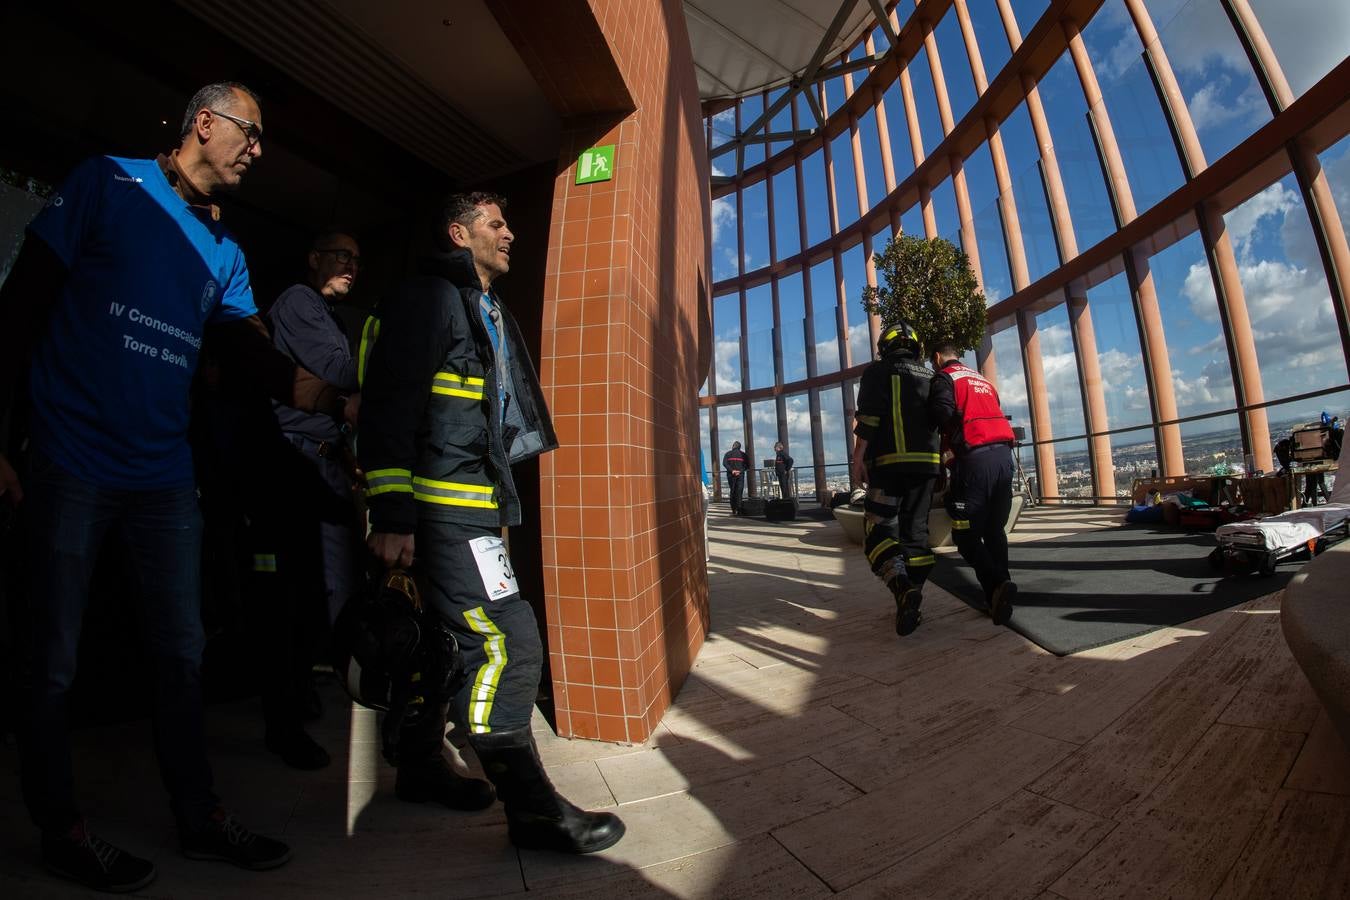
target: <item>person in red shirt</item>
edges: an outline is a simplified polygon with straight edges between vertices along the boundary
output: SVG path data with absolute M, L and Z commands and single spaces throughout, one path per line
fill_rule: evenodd
M 1008 545 L 1005 527 L 1012 503 L 1013 460 L 1011 450 L 1014 438 L 993 384 L 960 361 L 960 349 L 952 342 L 941 342 L 933 350 L 932 361 L 935 371 L 929 391 L 929 419 L 941 430 L 944 448 L 952 453 L 950 484 L 945 505 L 952 519 L 953 539 L 960 553 L 975 572 L 988 603 L 990 615 L 996 625 L 1006 625 L 1010 619 L 1017 590 L 1008 568 Z

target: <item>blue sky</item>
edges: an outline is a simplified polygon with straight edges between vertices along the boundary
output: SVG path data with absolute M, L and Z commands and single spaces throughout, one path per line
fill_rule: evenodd
M 1145 66 L 1143 48 L 1121 0 L 1108 0 L 1082 33 L 1104 98 L 1099 108 L 1088 109 L 1072 61 L 1066 53 L 1038 84 L 1081 252 L 1113 232 L 1115 225 L 1092 137 L 1091 118 L 1108 115 L 1121 148 L 1136 209 L 1144 211 L 1183 183 L 1183 172 Z M 1327 287 L 1297 183 L 1288 175 L 1225 214 L 1251 313 L 1267 399 L 1343 384 L 1346 378 Z M 1219 0 L 1147 0 L 1161 43 L 1176 73 L 1208 159 L 1217 159 L 1270 119 L 1271 114 Z M 1231 407 L 1234 395 L 1208 266 L 1199 236 L 1194 232 L 1150 259 L 1162 311 L 1181 416 Z M 1350 3 L 1251 0 L 1298 93 L 1329 71 L 1350 50 Z M 1112 427 L 1146 424 L 1150 419 L 1133 310 L 1124 276 L 1119 275 L 1088 290 Z M 781 260 L 799 251 L 795 176 L 790 169 L 772 180 L 779 221 L 768 222 L 763 184 L 742 196 L 746 233 L 743 257 L 737 258 L 734 194 L 714 201 L 714 281 L 769 264 L 768 232 L 773 227 Z M 1024 105 L 1000 126 L 1032 281 L 1060 265 L 1044 197 L 1038 149 Z M 838 371 L 836 281 L 842 276 L 855 363 L 869 349 L 858 297 L 865 282 L 861 244 L 841 252 L 838 274 L 831 257 L 807 269 L 812 292 L 818 374 Z M 986 146 L 964 162 L 984 283 L 991 304 L 1012 293 L 992 165 Z M 1083 434 L 1083 417 L 1066 307 L 1061 303 L 1037 316 L 1055 436 Z M 938 53 L 957 121 L 975 100 L 974 85 L 953 11 L 935 29 Z M 772 385 L 772 309 L 768 285 L 755 291 L 747 312 L 752 386 Z M 804 378 L 802 274 L 780 280 L 786 382 Z M 832 235 L 825 178 L 825 153 L 819 150 L 803 162 L 807 247 L 818 246 Z M 943 138 L 926 52 L 921 51 L 910 67 L 924 152 L 931 151 Z M 1011 55 L 994 3 L 973 2 L 968 5 L 989 78 Z M 1004 400 L 1025 418 L 1025 386 L 1015 330 L 1004 330 L 993 339 Z M 738 310 L 733 296 L 715 303 L 719 394 L 737 379 L 739 322 L 724 319 Z M 858 219 L 850 137 L 847 131 L 830 142 L 841 228 Z M 898 81 L 883 92 L 897 180 L 914 170 Z M 884 195 L 877 120 L 871 113 L 859 120 L 867 205 L 875 206 Z M 1350 214 L 1350 138 L 1321 155 L 1343 216 Z M 961 231 L 949 178 L 932 192 L 939 234 L 959 243 Z M 1272 411 L 1272 419 L 1317 412 L 1322 404 L 1350 406 L 1350 393 Z M 1024 36 L 1047 5 L 1047 0 L 1015 0 L 1013 6 Z M 906 232 L 924 232 L 917 205 L 900 216 Z M 827 107 L 843 101 L 843 79 L 827 85 Z M 714 133 L 731 133 L 734 112 L 715 118 Z M 735 169 L 732 156 L 714 160 L 719 172 Z M 1215 422 L 1186 427 L 1187 434 L 1213 430 Z M 828 463 L 843 440 L 828 439 Z M 838 403 L 821 401 L 823 417 L 843 401 Z

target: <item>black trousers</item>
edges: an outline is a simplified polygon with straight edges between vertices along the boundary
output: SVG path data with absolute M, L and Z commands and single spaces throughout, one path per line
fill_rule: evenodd
M 865 502 L 864 549 L 873 573 L 889 584 L 922 588 L 935 562 L 928 540 L 928 515 L 936 475 L 889 473 L 882 469 L 869 471 L 869 488 Z
M 457 720 L 471 735 L 529 727 L 542 670 L 542 646 L 533 609 L 518 590 L 504 593 L 500 576 L 489 587 L 479 561 L 487 545 L 498 574 L 510 574 L 510 561 L 499 530 L 443 523 L 421 523 L 417 529 L 415 569 L 424 603 L 440 615 L 454 634 L 462 653 L 468 679 L 454 697 L 446 698 Z M 399 740 L 398 762 L 422 760 L 440 753 L 445 727 L 444 707 L 437 715 L 412 717 L 415 727 L 404 731 Z
M 737 473 L 727 472 L 730 492 L 730 503 L 733 514 L 739 512 L 745 477 L 744 473 Z
M 790 482 L 790 475 L 788 471 L 784 470 L 776 473 L 776 476 L 779 483 L 781 498 L 788 499 L 793 496 L 791 491 Z
M 985 594 L 989 596 L 998 585 L 1011 578 L 1008 566 L 1008 543 L 1005 528 L 1012 501 L 1013 462 L 1010 448 L 1001 444 L 979 448 L 959 459 L 953 471 L 945 505 L 952 519 L 953 539 L 961 555 L 974 571 Z

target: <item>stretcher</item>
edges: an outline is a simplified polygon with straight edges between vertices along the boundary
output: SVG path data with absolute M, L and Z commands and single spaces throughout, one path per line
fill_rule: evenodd
M 1277 563 L 1296 557 L 1315 556 L 1331 545 L 1345 539 L 1350 531 L 1350 503 L 1330 503 L 1326 505 L 1307 507 L 1260 519 L 1224 524 L 1215 531 L 1218 544 L 1208 559 L 1216 568 L 1241 565 L 1254 566 L 1262 576 L 1273 575 Z

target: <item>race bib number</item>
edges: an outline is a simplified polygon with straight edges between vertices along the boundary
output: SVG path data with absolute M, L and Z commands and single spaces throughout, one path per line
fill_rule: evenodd
M 518 587 L 504 542 L 500 537 L 483 536 L 469 542 L 489 601 L 495 601 L 519 592 Z

